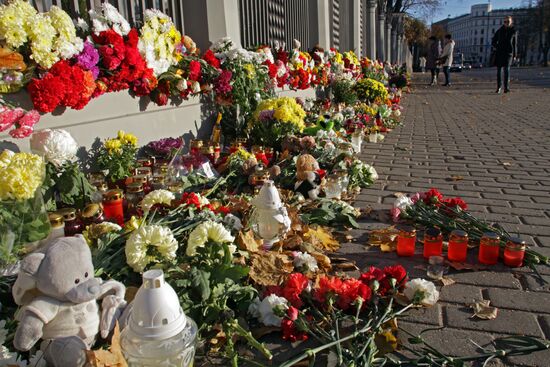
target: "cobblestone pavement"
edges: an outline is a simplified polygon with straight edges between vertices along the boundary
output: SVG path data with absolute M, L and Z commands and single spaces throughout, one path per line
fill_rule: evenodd
M 495 95 L 494 69 L 452 73 L 453 84 L 451 88 L 427 86 L 428 75 L 417 74 L 413 79 L 413 93 L 404 98 L 404 125 L 390 133 L 382 143 L 364 145 L 361 159 L 374 164 L 380 175 L 379 182 L 359 195 L 355 206 L 384 210 L 390 209 L 396 192 L 411 193 L 436 187 L 445 195 L 459 196 L 466 200 L 472 212 L 488 221 L 501 223 L 508 231 L 518 234 L 545 255 L 550 254 L 550 71 L 539 69 L 512 70 L 512 94 Z M 483 346 L 496 337 L 506 335 L 527 335 L 550 338 L 550 288 L 539 281 L 528 268 L 512 269 L 499 265 L 483 271 L 471 272 L 450 272 L 449 277 L 457 282 L 441 289 L 441 302 L 435 307 L 410 313 L 399 326 L 414 333 L 426 328 L 443 327 L 424 334 L 432 344 L 450 355 L 470 354 L 477 349 L 471 340 Z M 395 254 L 383 254 L 377 249 L 366 249 L 366 230 L 381 225 L 372 221 L 362 221 L 360 230 L 355 231 L 356 243 L 344 245 L 341 251 L 356 261 L 361 270 L 369 266 L 404 262 L 413 277 L 425 276 L 424 272 L 413 267 L 425 263 L 419 253 L 411 260 L 398 259 Z M 525 356 L 509 358 L 492 366 L 550 366 L 550 350 Z M 500 309 L 495 320 L 472 320 L 468 303 L 485 298 Z M 550 267 L 540 267 L 539 272 L 550 283 Z M 471 249 L 472 263 L 478 252 Z M 454 181 L 452 176 L 462 176 L 462 180 Z

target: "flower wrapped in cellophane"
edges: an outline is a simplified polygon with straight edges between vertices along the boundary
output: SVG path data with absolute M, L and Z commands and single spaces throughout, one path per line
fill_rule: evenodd
M 153 69 L 155 77 L 167 71 L 170 66 L 177 64 L 181 57 L 181 35 L 173 23 L 170 17 L 158 10 L 149 9 L 144 12 L 145 21 L 143 26 L 140 31 L 140 37 L 138 47 L 142 57 L 146 60 L 148 67 Z
M 29 153 L 15 153 L 5 149 L 0 155 L 0 169 L 2 173 L 0 179 L 0 266 L 5 266 L 15 262 L 25 251 L 25 245 L 34 243 L 47 237 L 50 231 L 50 225 L 40 190 L 45 175 L 45 163 L 41 156 Z
M 304 119 L 306 115 L 302 107 L 298 104 L 294 98 L 286 97 L 265 100 L 260 102 L 248 125 L 249 134 L 253 143 L 265 146 L 271 146 L 279 150 L 283 138 L 289 135 L 295 135 L 302 132 L 305 127 Z

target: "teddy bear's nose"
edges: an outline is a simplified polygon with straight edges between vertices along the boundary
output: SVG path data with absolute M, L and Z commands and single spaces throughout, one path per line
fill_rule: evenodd
M 91 286 L 88 288 L 88 292 L 91 294 L 95 294 L 99 293 L 100 289 L 99 286 L 93 285 L 95 286 Z

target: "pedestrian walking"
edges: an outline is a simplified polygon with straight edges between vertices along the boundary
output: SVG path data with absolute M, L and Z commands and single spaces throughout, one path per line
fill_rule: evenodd
M 442 86 L 451 86 L 450 75 L 450 68 L 452 64 L 453 60 L 453 55 L 455 43 L 450 34 L 446 34 L 445 37 L 445 44 L 441 55 L 440 60 L 443 66 L 443 70 L 445 77 L 445 84 Z
M 419 59 L 419 60 L 421 71 L 424 75 L 426 68 L 426 57 L 422 56 Z
M 492 40 L 492 59 L 494 56 L 494 64 L 497 68 L 497 88 L 496 93 L 501 93 L 502 89 L 502 71 L 504 68 L 504 92 L 507 93 L 510 91 L 510 67 L 517 54 L 517 32 L 513 24 L 512 16 L 506 16 L 502 25 L 495 33 Z
M 431 71 L 431 84 L 432 86 L 436 85 L 439 73 L 439 67 L 438 60 L 440 57 L 442 52 L 440 43 L 435 36 L 429 37 L 430 43 L 427 55 L 426 64 L 426 68 Z

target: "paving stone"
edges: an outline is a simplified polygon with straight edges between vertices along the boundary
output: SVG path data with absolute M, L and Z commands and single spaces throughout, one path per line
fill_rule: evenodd
M 468 305 L 475 302 L 483 299 L 482 291 L 481 287 L 468 285 L 458 284 L 454 284 L 447 286 L 443 286 L 440 291 L 440 300 L 446 302 L 465 304 Z
M 455 328 L 498 333 L 506 333 L 518 335 L 527 335 L 531 336 L 542 337 L 542 332 L 535 315 L 524 312 L 499 309 L 497 318 L 492 320 L 483 320 L 471 317 L 473 314 L 470 308 L 466 307 L 459 307 L 450 305 L 446 305 L 444 309 L 444 318 L 448 321 L 446 325 Z
M 412 309 L 404 316 L 399 318 L 400 321 L 438 326 L 443 326 L 442 311 L 442 304 L 437 304 L 432 307 Z
M 491 288 L 486 291 L 492 304 L 496 306 L 510 309 L 519 310 L 550 313 L 550 298 L 547 293 L 539 292 L 533 292 L 514 290 Z
M 449 277 L 459 283 L 475 285 L 481 287 L 498 287 L 516 289 L 520 289 L 521 287 L 519 280 L 510 273 L 495 272 L 489 271 L 479 271 L 477 272 L 463 272 L 450 275 Z

